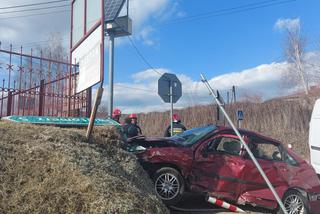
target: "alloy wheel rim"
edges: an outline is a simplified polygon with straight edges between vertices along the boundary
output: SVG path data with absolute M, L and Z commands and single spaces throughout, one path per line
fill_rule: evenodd
M 291 195 L 285 199 L 284 204 L 285 207 L 288 214 L 304 214 L 304 210 L 305 210 L 304 204 L 301 198 L 297 195 Z
M 170 200 L 174 198 L 179 194 L 180 184 L 176 176 L 170 173 L 163 173 L 165 174 L 161 174 L 157 179 L 155 183 L 155 189 L 159 197 L 163 200 Z

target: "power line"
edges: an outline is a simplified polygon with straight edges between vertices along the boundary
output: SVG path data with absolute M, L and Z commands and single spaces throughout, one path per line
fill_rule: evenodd
M 44 13 L 40 13 L 27 15 L 16 16 L 4 17 L 0 17 L 0 20 L 5 20 L 9 19 L 22 18 L 36 16 L 46 15 L 53 14 L 63 13 L 70 12 L 70 10 L 60 10 L 56 11 L 48 12 Z
M 30 4 L 18 5 L 11 6 L 1 7 L 0 10 L 12 9 L 15 8 L 28 7 L 35 6 L 44 5 L 57 3 L 62 2 L 67 2 L 70 0 L 55 0 L 57 1 L 52 1 L 37 3 Z
M 32 42 L 28 43 L 24 43 L 18 46 L 12 46 L 15 48 L 20 48 L 21 46 L 25 49 L 27 48 L 31 48 L 35 46 L 36 45 L 40 45 L 39 47 L 42 48 L 41 45 L 39 44 L 47 43 L 53 40 L 44 40 L 42 41 L 31 43 Z M 57 39 L 57 41 L 61 41 L 62 42 L 67 41 L 70 39 L 68 38 L 64 39 L 60 38 L 62 39 Z
M 21 45 L 25 47 L 26 46 L 34 45 L 35 44 L 46 43 L 52 41 L 54 41 L 51 39 L 47 39 L 49 40 L 45 40 L 33 42 L 28 42 L 21 44 Z M 65 41 L 70 39 L 68 38 L 64 38 L 66 39 L 61 38 L 57 39 L 53 39 L 57 41 Z M 64 35 L 66 36 L 62 36 L 65 37 L 70 36 L 68 35 Z
M 275 5 L 287 3 L 292 2 L 298 0 L 289 0 L 278 2 L 274 2 L 278 0 L 271 0 L 267 1 L 264 1 L 264 2 L 248 4 L 240 6 L 229 8 L 214 11 L 196 15 L 192 16 L 186 17 L 179 19 L 171 20 L 172 24 L 193 21 L 200 19 L 208 18 L 216 16 L 228 15 L 230 14 L 242 12 L 265 7 L 269 7 Z M 160 75 L 163 75 L 153 67 L 146 59 L 137 47 L 131 38 L 132 37 L 128 37 L 131 44 L 134 48 L 137 53 L 140 57 L 148 66 L 150 68 Z M 16 16 L 0 18 L 0 20 L 2 19 L 6 19 L 21 18 L 42 15 L 53 14 L 65 12 L 70 12 L 70 10 L 60 10 L 62 11 L 57 11 L 45 13 L 33 14 L 21 16 Z M 61 2 L 69 0 L 61 0 L 57 1 L 53 1 L 49 2 L 39 3 L 37 4 L 45 4 Z M 14 7 L 19 7 L 28 6 L 26 5 L 20 5 L 16 6 L 11 6 Z M 45 9 L 43 8 L 37 8 L 34 10 Z M 38 5 L 36 4 L 29 4 L 30 6 L 33 5 Z M 63 5 L 59 6 L 54 6 L 57 7 L 62 7 Z M 35 45 L 39 42 L 34 42 Z M 41 43 L 46 41 L 40 41 Z M 226 13 L 221 13 L 221 12 L 225 12 Z M 69 5 L 65 5 L 63 6 L 67 6 Z M 255 6 L 257 7 L 252 7 Z M 243 10 L 238 10 L 241 9 Z M 237 11 L 232 11 L 235 10 Z M 221 14 L 216 14 L 219 13 Z
M 13 11 L 1 12 L 0 15 L 4 14 L 8 14 L 22 12 L 36 11 L 40 10 L 44 10 L 58 8 L 70 6 L 71 5 L 66 4 L 65 5 L 51 6 L 47 7 L 35 8 L 30 9 L 18 10 Z
M 165 23 L 160 24 L 158 25 L 173 24 L 184 23 L 198 20 L 203 19 L 209 18 L 226 15 L 229 15 L 242 12 L 254 10 L 273 6 L 278 5 L 289 3 L 293 2 L 298 0 L 288 0 L 280 1 L 274 0 L 270 0 L 268 1 L 264 1 L 264 2 L 248 4 L 240 6 L 229 8 L 214 11 L 200 14 L 182 18 L 171 20 Z
M 253 10 L 261 8 L 268 7 L 281 4 L 297 1 L 298 0 L 287 0 L 279 2 L 274 2 L 278 0 L 269 0 L 262 2 L 258 3 L 254 3 L 240 6 L 226 9 L 217 10 L 215 11 L 202 14 L 195 15 L 190 17 L 187 17 L 180 19 L 173 20 L 173 23 L 178 23 L 192 21 L 199 19 L 207 18 L 217 16 L 227 15 L 246 11 Z M 162 74 L 153 67 L 147 60 L 140 51 L 130 36 L 128 36 L 128 38 L 132 46 L 141 59 L 143 60 L 146 65 L 154 71 L 161 76 Z M 181 22 L 177 22 L 177 20 L 179 21 Z
M 128 86 L 116 84 L 115 87 L 130 89 L 135 90 L 144 91 L 146 92 L 159 93 L 155 90 L 149 89 L 145 89 L 141 88 Z M 191 92 L 183 92 L 183 94 L 193 95 L 193 93 Z
M 162 73 L 156 70 L 147 60 L 143 55 L 135 44 L 131 37 L 129 36 L 127 36 L 132 46 L 135 50 L 136 52 L 146 65 L 155 72 L 161 76 L 162 76 Z
M 143 91 L 148 92 L 157 93 L 157 91 L 148 89 L 144 89 L 135 87 L 120 85 L 115 85 L 115 87 L 125 88 L 130 89 Z

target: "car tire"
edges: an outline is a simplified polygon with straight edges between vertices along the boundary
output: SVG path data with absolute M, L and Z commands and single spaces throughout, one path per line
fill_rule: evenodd
M 175 169 L 169 167 L 165 167 L 158 170 L 157 170 L 153 177 L 154 186 L 154 190 L 155 190 L 158 197 L 167 205 L 174 205 L 178 203 L 181 199 L 184 192 L 184 180 L 180 173 Z
M 285 194 L 282 201 L 286 209 L 287 213 L 307 214 L 310 214 L 310 211 L 308 203 L 307 198 L 300 193 L 299 191 L 295 190 L 290 190 L 285 193 Z M 277 214 L 283 214 L 283 212 L 279 206 Z

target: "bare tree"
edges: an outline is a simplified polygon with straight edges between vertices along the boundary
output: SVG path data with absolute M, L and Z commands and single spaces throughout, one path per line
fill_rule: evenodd
M 107 118 L 108 114 L 108 107 L 104 104 L 100 104 L 102 105 L 99 105 L 97 113 L 97 118 Z
M 290 27 L 286 27 L 286 38 L 285 51 L 285 55 L 290 65 L 289 69 L 285 73 L 283 77 L 285 81 L 291 85 L 293 84 L 298 85 L 302 85 L 304 89 L 306 95 L 308 95 L 309 91 L 309 81 L 307 72 L 305 68 L 304 54 L 305 52 L 306 41 L 301 35 L 300 25 L 295 26 L 294 28 Z
M 55 33 L 50 33 L 48 37 L 48 42 L 43 45 L 37 47 L 37 51 L 39 55 L 41 51 L 42 52 L 44 57 L 60 61 L 66 61 L 66 60 L 68 56 L 67 48 L 64 46 L 62 40 L 63 42 L 62 35 L 58 32 L 53 32 Z

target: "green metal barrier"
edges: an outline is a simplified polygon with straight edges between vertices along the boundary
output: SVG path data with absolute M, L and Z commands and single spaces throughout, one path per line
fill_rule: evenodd
M 74 118 L 72 117 L 57 117 L 37 116 L 8 116 L 1 119 L 20 123 L 28 123 L 46 125 L 68 126 L 88 126 L 89 122 L 89 118 L 81 117 Z M 94 125 L 97 126 L 103 126 L 107 125 L 116 126 L 121 126 L 120 124 L 115 121 L 111 119 L 95 119 Z

